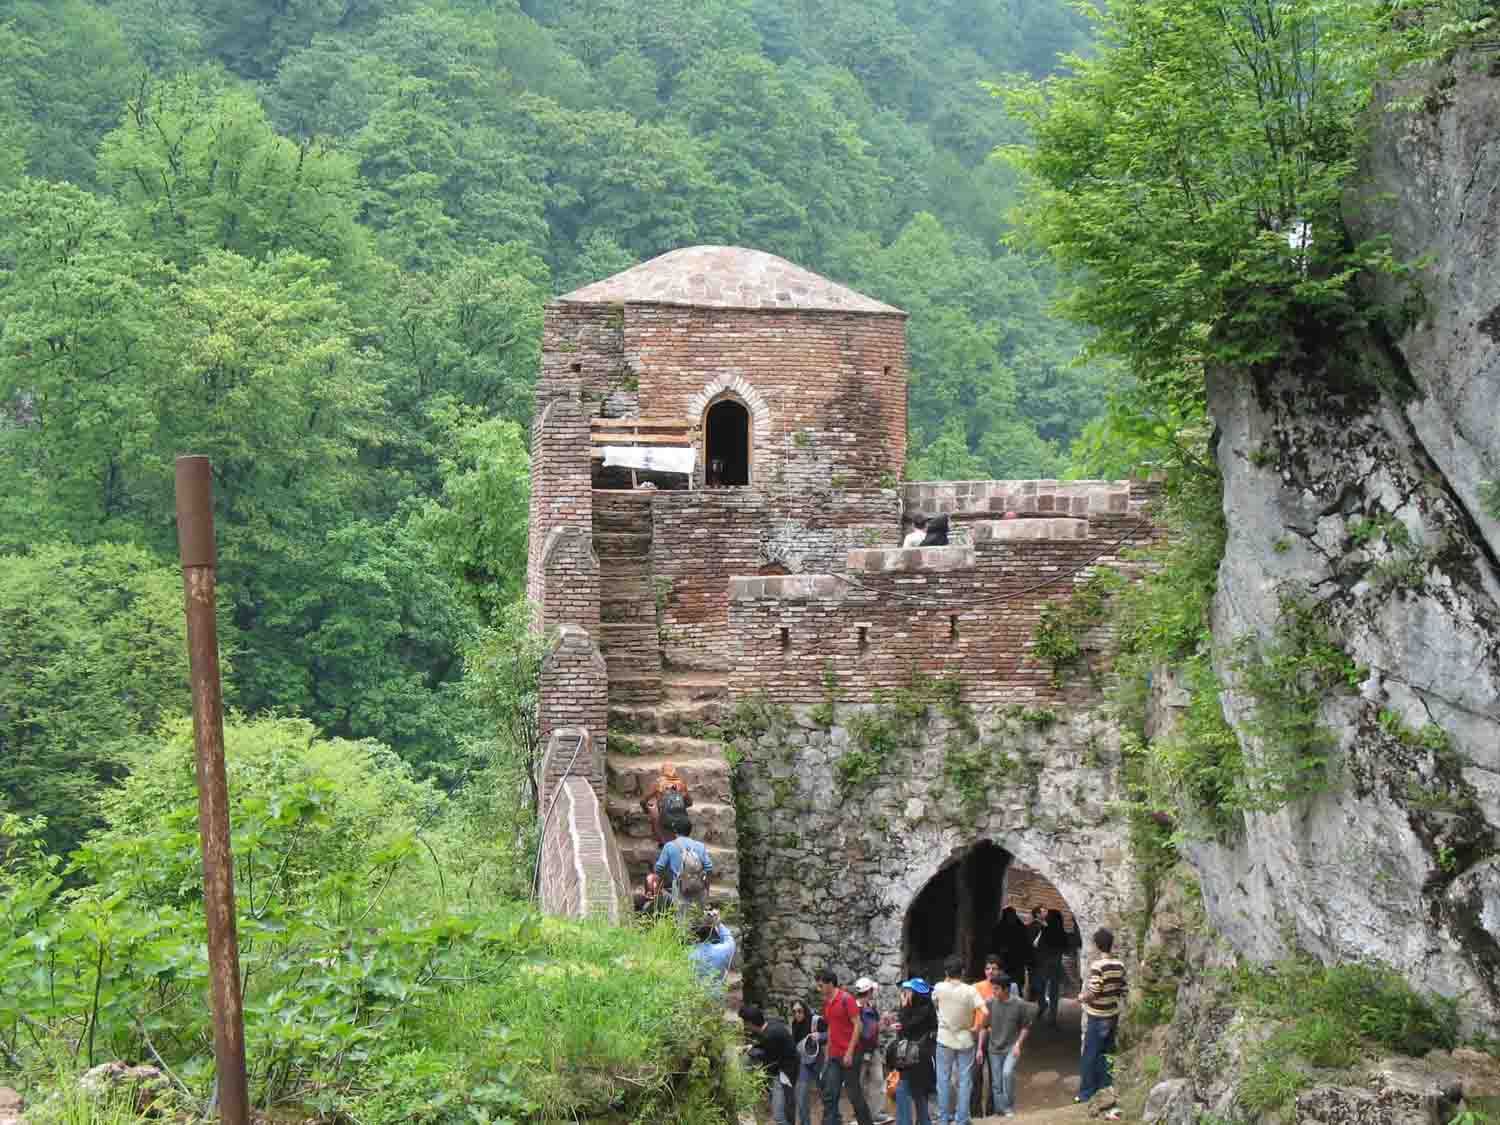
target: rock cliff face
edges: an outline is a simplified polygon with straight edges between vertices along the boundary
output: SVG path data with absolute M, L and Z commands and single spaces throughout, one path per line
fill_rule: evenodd
M 1482 489 L 1500 478 L 1500 65 L 1462 58 L 1437 79 L 1387 88 L 1381 98 L 1426 97 L 1423 110 L 1379 114 L 1367 162 L 1346 204 L 1348 223 L 1359 238 L 1388 232 L 1400 259 L 1430 258 L 1417 288 L 1372 279 L 1370 290 L 1394 326 L 1356 338 L 1305 340 L 1302 355 L 1272 370 L 1212 372 L 1209 387 L 1230 532 L 1213 613 L 1216 639 L 1266 644 L 1275 635 L 1289 598 L 1314 607 L 1359 669 L 1346 692 L 1323 702 L 1321 718 L 1336 740 L 1334 788 L 1272 813 L 1250 815 L 1238 840 L 1193 849 L 1211 920 L 1241 951 L 1259 959 L 1281 956 L 1297 945 L 1328 961 L 1371 957 L 1403 971 L 1416 986 L 1457 998 L 1470 1026 L 1500 1027 L 1500 521 L 1484 511 Z M 1224 711 L 1252 755 L 1262 752 L 1250 699 L 1227 646 L 1219 668 L 1227 684 Z

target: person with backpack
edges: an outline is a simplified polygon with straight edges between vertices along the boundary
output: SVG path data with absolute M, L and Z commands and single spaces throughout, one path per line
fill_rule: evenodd
M 895 1096 L 897 1125 L 931 1125 L 929 1100 L 937 1084 L 933 1056 L 938 1017 L 931 1001 L 931 986 L 923 978 L 913 978 L 900 983 L 900 1006 L 890 1025 L 897 1037 L 887 1051 L 886 1066 L 900 1074 Z
M 675 832 L 674 838 L 664 845 L 654 867 L 655 873 L 669 886 L 672 899 L 679 921 L 685 921 L 691 909 L 707 909 L 709 890 L 709 883 L 713 870 L 713 864 L 705 844 L 691 838 L 692 824 L 684 817 L 672 826 Z
M 854 1066 L 856 1081 L 864 1094 L 866 1105 L 882 1106 L 885 1098 L 885 1085 L 879 1048 L 882 1019 L 875 1002 L 878 983 L 871 978 L 861 976 L 851 988 L 859 1007 L 859 1027 L 856 1041 Z M 890 1115 L 882 1113 L 871 1117 L 875 1125 L 880 1125 L 891 1120 Z
M 873 1125 L 873 1118 L 854 1070 L 857 1040 L 860 1030 L 860 1007 L 852 995 L 839 987 L 837 975 L 830 969 L 819 970 L 816 978 L 824 1004 L 823 1017 L 829 1031 L 826 1059 L 822 1068 L 821 1087 L 823 1102 L 822 1125 L 840 1125 L 839 1097 L 842 1091 L 847 1094 L 859 1125 Z
M 648 816 L 653 836 L 658 846 L 664 846 L 673 838 L 672 827 L 678 820 L 686 818 L 688 809 L 692 807 L 693 801 L 686 784 L 673 763 L 665 763 L 651 791 L 640 802 L 641 808 Z

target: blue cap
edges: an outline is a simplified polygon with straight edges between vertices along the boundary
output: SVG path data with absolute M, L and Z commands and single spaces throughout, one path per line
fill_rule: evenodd
M 909 979 L 900 983 L 899 987 L 903 989 L 908 989 L 917 994 L 924 995 L 930 994 L 932 990 L 932 986 L 922 978 L 918 977 Z

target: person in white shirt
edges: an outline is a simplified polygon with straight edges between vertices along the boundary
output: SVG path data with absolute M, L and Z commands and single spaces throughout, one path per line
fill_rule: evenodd
M 945 979 L 933 990 L 933 1000 L 938 1012 L 938 1026 L 936 1056 L 938 1125 L 969 1125 L 973 1070 L 970 1064 L 975 1051 L 975 1032 L 984 1022 L 986 1011 L 985 1001 L 976 988 L 962 980 L 963 962 L 958 956 L 951 956 L 944 963 Z M 959 1071 L 956 1082 L 952 1073 L 955 1068 Z
M 924 514 L 918 512 L 913 514 L 912 519 L 913 530 L 908 533 L 903 541 L 903 548 L 919 547 L 926 536 L 927 518 Z

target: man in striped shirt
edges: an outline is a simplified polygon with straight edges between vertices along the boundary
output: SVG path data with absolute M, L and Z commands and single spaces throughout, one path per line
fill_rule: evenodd
M 1113 953 L 1114 935 L 1108 928 L 1100 928 L 1093 936 L 1093 943 L 1099 955 L 1089 966 L 1086 985 L 1080 997 L 1085 1017 L 1080 1073 L 1080 1088 L 1077 1101 L 1086 1102 L 1099 1090 L 1112 1086 L 1110 1055 L 1114 1052 L 1118 1019 L 1128 987 L 1125 966 Z

